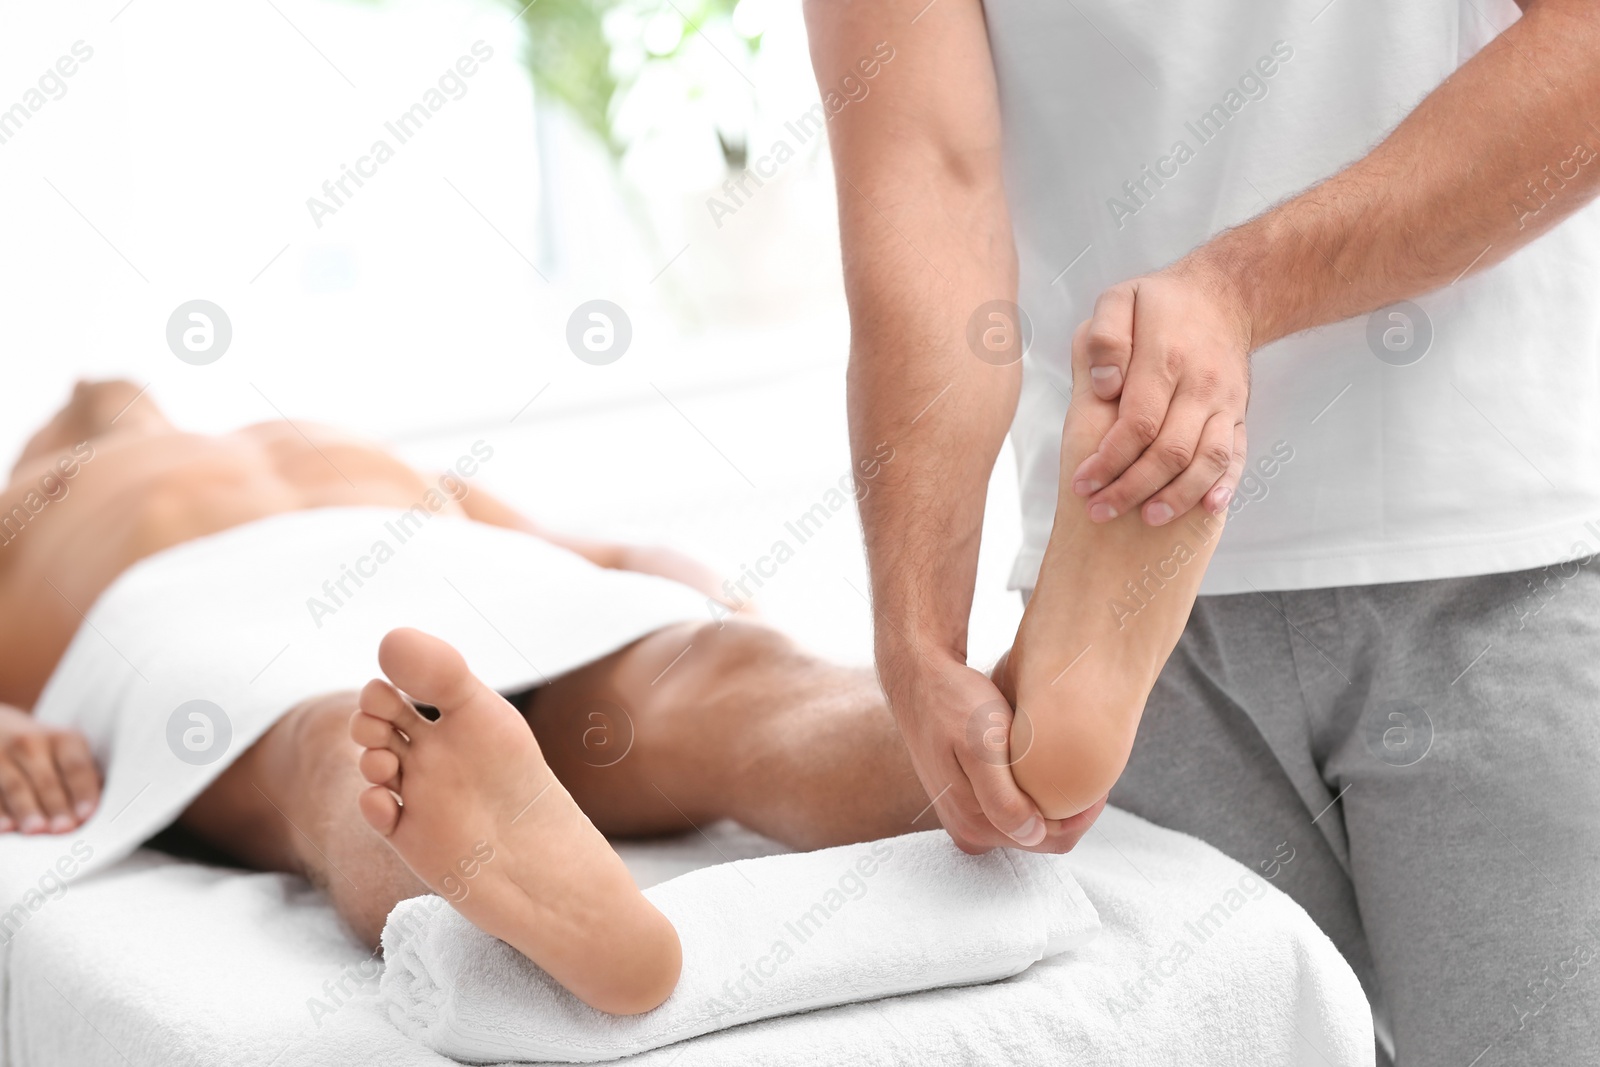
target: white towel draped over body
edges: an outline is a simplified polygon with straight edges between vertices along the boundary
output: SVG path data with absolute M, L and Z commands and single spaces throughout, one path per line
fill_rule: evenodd
M 1100 928 L 1097 914 L 1060 858 L 1003 850 L 976 857 L 961 853 L 942 831 L 927 831 L 884 841 L 718 864 L 646 889 L 646 896 L 673 922 L 683 944 L 683 970 L 677 988 L 661 1007 L 640 1016 L 611 1016 L 588 1007 L 512 948 L 475 928 L 437 897 L 414 898 L 395 907 L 382 934 L 386 965 L 380 988 L 385 1010 L 399 1029 L 436 1051 L 465 1062 L 538 1061 L 588 1062 L 630 1055 L 737 1024 L 824 1007 L 937 988 L 989 982 L 1017 975 L 1038 961 L 1086 943 Z
M 139 562 L 116 580 L 94 604 L 35 706 L 38 721 L 83 731 L 106 777 L 101 807 L 76 834 L 74 878 L 117 861 L 170 822 L 232 762 L 293 706 L 316 695 L 357 688 L 378 674 L 376 651 L 383 634 L 398 626 L 415 626 L 456 645 L 478 676 L 503 693 L 530 687 L 611 652 L 661 627 L 684 620 L 712 618 L 703 595 L 665 579 L 599 568 L 573 553 L 529 535 L 424 511 L 361 507 L 286 513 L 175 546 Z M 29 884 L 58 862 L 69 843 L 61 837 L 0 835 L 0 889 L 9 873 Z

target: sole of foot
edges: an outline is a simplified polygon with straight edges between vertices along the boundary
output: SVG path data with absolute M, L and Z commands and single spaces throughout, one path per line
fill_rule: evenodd
M 412 629 L 389 632 L 379 647 L 379 663 L 388 680 L 375 679 L 364 688 L 349 727 L 352 738 L 363 748 L 359 770 L 371 785 L 358 796 L 362 815 L 419 878 L 477 927 L 517 949 L 587 1004 L 612 1014 L 636 1014 L 657 1007 L 676 986 L 682 951 L 672 924 L 643 897 L 623 863 L 550 770 L 528 725 L 513 707 L 471 673 L 463 657 L 446 642 Z M 403 694 L 438 709 L 438 719 L 430 721 Z
M 1226 519 L 1197 507 L 1159 527 L 1148 526 L 1136 510 L 1106 522 L 1091 522 L 1086 505 L 1064 482 L 1100 444 L 1117 415 L 1117 402 L 1099 400 L 1088 387 L 1087 373 L 1075 373 L 1072 403 L 1064 426 L 1058 510 L 1037 580 L 1014 645 L 995 678 L 1016 709 L 1009 745 L 1015 780 L 1049 818 L 1064 819 L 1085 810 L 1104 796 L 1124 770 L 1148 695 L 1184 628 Z

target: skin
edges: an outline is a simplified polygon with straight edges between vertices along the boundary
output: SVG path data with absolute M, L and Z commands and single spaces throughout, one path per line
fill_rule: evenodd
M 16 709 L 30 709 L 94 599 L 129 565 L 168 546 L 292 509 L 359 504 L 411 506 L 438 478 L 415 470 L 376 446 L 330 428 L 278 421 L 212 437 L 181 432 L 130 382 L 79 383 L 69 401 L 27 444 L 0 496 L 0 643 L 9 653 L 0 659 L 0 831 L 64 832 L 81 824 L 98 801 L 99 784 L 80 737 L 39 727 Z M 463 501 L 447 500 L 442 512 L 528 532 L 573 550 L 601 566 L 659 574 L 722 597 L 710 569 L 668 549 L 594 542 L 553 533 L 475 489 Z M 32 516 L 26 502 L 56 495 Z
M 1017 785 L 1038 804 L 1045 818 L 1066 820 L 1090 809 L 1107 794 L 1127 764 L 1146 699 L 1184 628 L 1226 520 L 1197 507 L 1164 528 L 1148 526 L 1132 513 L 1110 523 L 1096 523 L 1063 493 L 1036 585 L 1007 658 L 995 675 L 996 684 L 1017 709 L 1007 751 Z M 1080 329 L 1074 345 L 1074 389 L 1062 444 L 1062 470 L 1067 470 L 1098 448 L 1116 419 L 1116 404 L 1094 396 L 1087 373 L 1086 329 Z
M 852 442 L 892 441 L 911 460 L 886 471 L 861 509 L 877 614 L 877 669 L 920 776 L 957 844 L 970 850 L 1016 844 L 1058 852 L 1068 846 L 1047 816 L 1076 808 L 1053 795 L 1054 785 L 1080 760 L 1086 785 L 1126 759 L 1121 747 L 1147 696 L 1143 661 L 1131 662 L 1116 726 L 1056 751 L 1060 765 L 1041 775 L 971 756 L 971 716 L 1002 690 L 1021 697 L 1033 727 L 1071 738 L 1072 707 L 1046 679 L 1028 679 L 1023 646 L 1053 639 L 1026 620 L 993 683 L 966 663 L 966 634 L 988 478 L 1016 408 L 1021 369 L 976 359 L 965 342 L 968 315 L 988 300 L 1016 300 L 1016 256 L 1002 182 L 1000 109 L 980 0 L 855 4 L 839 0 L 807 0 L 805 10 L 819 86 L 830 87 L 879 41 L 896 41 L 916 16 L 917 47 L 899 48 L 890 76 L 875 80 L 871 106 L 847 107 L 830 121 L 852 328 L 849 397 Z M 1594 197 L 1600 168 L 1588 167 L 1533 219 L 1519 218 L 1507 205 L 1548 162 L 1567 158 L 1580 141 L 1600 150 L 1600 128 L 1591 123 L 1600 94 L 1600 19 L 1583 0 L 1530 0 L 1523 17 L 1433 92 L 1370 154 L 1306 192 L 1207 243 L 1164 270 L 1107 289 L 1074 339 L 1073 360 L 1095 399 L 1116 409 L 1086 452 L 1064 443 L 1062 502 L 1039 584 L 1070 584 L 1124 547 L 1082 537 L 1085 524 L 1120 530 L 1188 523 L 1197 507 L 1222 517 L 1243 469 L 1249 352 L 1274 340 L 1427 291 L 1502 259 Z M 1075 555 L 1057 547 L 1062 529 L 1077 532 Z M 1066 436 L 1086 405 L 1078 388 Z M 1042 706 L 1027 708 L 1032 689 L 1050 691 Z M 1171 647 L 1162 636 L 1133 657 Z
M 1015 785 L 1010 768 L 972 751 L 968 738 L 974 711 L 1005 701 L 990 677 L 967 663 L 966 640 L 988 477 L 1016 407 L 1021 367 L 983 362 L 965 347 L 966 321 L 972 309 L 990 300 L 1016 298 L 1016 255 L 1001 181 L 999 108 L 981 7 L 977 0 L 944 0 L 918 22 L 918 47 L 899 49 L 886 75 L 875 80 L 870 106 L 848 106 L 828 124 L 837 181 L 846 291 L 851 310 L 851 354 L 847 382 L 850 437 L 856 455 L 885 440 L 910 461 L 886 467 L 861 507 L 871 577 L 878 674 L 921 779 L 951 837 L 968 852 L 1009 845 L 1064 852 L 1072 838 Z M 923 4 L 898 0 L 861 4 L 808 0 L 805 13 L 819 86 L 832 87 L 881 41 L 895 41 Z
M 821 662 L 772 629 L 742 615 L 668 627 L 542 686 L 519 710 L 478 683 L 455 650 L 417 631 L 396 631 L 378 649 L 385 676 L 358 692 L 313 695 L 290 710 L 182 813 L 180 827 L 248 867 L 300 874 L 324 890 L 355 936 L 375 948 L 388 913 L 400 900 L 437 890 L 472 922 L 520 949 L 590 1004 L 615 1014 L 649 1010 L 671 992 L 682 956 L 675 932 L 639 892 L 603 837 L 678 833 L 729 818 L 800 850 L 887 837 L 937 825 L 934 813 L 871 674 Z M 29 832 L 65 832 L 93 811 L 100 782 L 80 736 L 39 726 L 27 713 L 79 622 L 76 611 L 53 611 L 51 599 L 86 609 L 127 564 L 166 547 L 282 511 L 335 504 L 409 507 L 436 480 L 370 445 L 318 427 L 263 426 L 213 438 L 178 432 L 131 384 L 86 383 L 29 446 L 2 500 L 19 500 L 79 442 L 94 448 L 59 495 L 0 547 L 0 622 L 25 653 L 5 658 L 0 697 L 18 706 L 0 709 L 0 790 L 7 829 L 37 812 Z M 670 552 L 564 539 L 474 489 L 451 512 L 546 537 L 606 565 L 657 573 L 720 596 L 720 583 L 707 569 Z M 438 722 L 424 722 L 403 693 L 441 709 Z M 1098 805 L 1067 825 L 1066 834 L 1081 835 L 1099 810 Z

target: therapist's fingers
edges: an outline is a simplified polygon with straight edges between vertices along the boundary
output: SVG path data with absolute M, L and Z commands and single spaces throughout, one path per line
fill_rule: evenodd
M 77 823 L 71 812 L 71 805 L 56 765 L 50 737 L 41 731 L 14 738 L 10 746 L 10 754 L 13 761 L 27 778 L 37 802 L 48 822 L 48 830 L 53 833 L 69 830 Z
M 1090 496 L 1116 484 L 1168 428 L 1168 411 L 1176 390 L 1175 370 L 1164 356 L 1159 342 L 1141 339 L 1135 341 L 1135 355 L 1120 395 L 1116 420 L 1106 433 L 1096 451 L 1082 462 L 1072 476 L 1073 491 L 1080 496 Z M 1164 486 L 1169 478 L 1156 484 L 1138 483 L 1144 491 L 1137 499 L 1119 499 L 1115 512 L 1121 514 Z M 1197 434 L 1206 417 L 1203 412 L 1194 423 L 1193 430 Z M 1119 492 L 1124 494 L 1130 485 L 1118 485 Z
M 972 787 L 972 791 L 986 819 L 1006 839 L 995 843 L 1013 847 L 1034 847 L 1047 837 L 1046 821 L 1033 801 L 1017 786 L 1010 766 L 1003 763 L 997 764 L 980 759 L 959 758 Z
M 1198 445 L 1212 413 L 1196 403 L 1180 402 L 1168 410 L 1147 417 L 1162 420 L 1150 441 L 1133 452 L 1124 433 L 1121 446 L 1115 443 L 1118 430 L 1129 422 L 1121 417 L 1107 434 L 1097 454 L 1084 462 L 1087 468 L 1097 460 L 1101 461 L 1088 477 L 1097 488 L 1087 501 L 1090 520 L 1102 523 L 1134 511 L 1161 492 L 1201 456 Z M 1228 441 L 1212 442 L 1214 465 L 1209 468 L 1208 486 L 1226 469 Z M 1122 407 L 1127 410 L 1133 389 L 1132 385 L 1124 392 Z M 1117 456 L 1118 463 L 1111 463 L 1107 453 Z M 1112 474 L 1120 466 L 1126 468 Z
M 1122 391 L 1133 352 L 1135 291 L 1130 284 L 1124 283 L 1103 292 L 1098 298 L 1084 338 L 1085 352 L 1092 391 L 1102 400 L 1115 400 Z
M 1071 850 L 1088 832 L 1105 807 L 1108 799 L 1108 794 L 1099 799 L 1086 810 L 1064 820 L 1047 820 L 1049 831 L 1045 840 L 1027 851 L 1050 854 L 1062 854 Z
M 3 800 L 7 814 L 20 832 L 30 834 L 44 832 L 48 824 L 27 776 L 10 756 L 9 749 L 0 753 L 0 796 Z
M 1212 489 L 1207 492 L 1203 504 L 1211 514 L 1221 516 L 1227 511 L 1229 504 L 1237 490 L 1248 457 L 1246 424 L 1241 420 L 1234 426 L 1232 457 L 1227 471 Z
M 1151 481 L 1170 479 L 1167 485 L 1142 505 L 1142 518 L 1150 526 L 1161 526 L 1196 507 L 1205 495 L 1225 476 L 1233 457 L 1234 419 L 1230 413 L 1217 412 L 1204 422 L 1192 453 L 1183 443 L 1187 429 L 1178 429 L 1170 441 L 1165 430 L 1155 445 L 1129 472 L 1137 475 L 1140 466 L 1148 463 Z M 1104 495 L 1116 501 L 1115 486 Z M 1090 499 L 1092 515 L 1098 497 Z
M 71 804 L 72 813 L 80 823 L 89 818 L 99 803 L 101 783 L 99 774 L 85 738 L 76 732 L 67 731 L 53 735 L 54 759 Z

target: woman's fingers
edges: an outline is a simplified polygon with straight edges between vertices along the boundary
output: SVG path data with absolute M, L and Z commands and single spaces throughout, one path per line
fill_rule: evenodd
M 16 830 L 29 834 L 43 832 L 49 825 L 34 794 L 28 777 L 13 760 L 8 746 L 6 750 L 0 752 L 0 797 L 3 801 L 8 819 Z
M 99 803 L 101 784 L 100 777 L 85 738 L 76 732 L 65 732 L 53 735 L 55 764 L 60 774 L 70 801 L 76 822 L 80 824 L 88 819 Z
M 84 737 L 73 732 L 40 730 L 9 737 L 0 751 L 0 832 L 64 833 L 82 824 L 98 805 L 101 781 Z
M 66 790 L 55 762 L 50 736 L 41 732 L 14 738 L 9 753 L 13 761 L 27 778 L 39 807 L 46 819 L 49 832 L 58 833 L 72 829 L 76 824 Z

